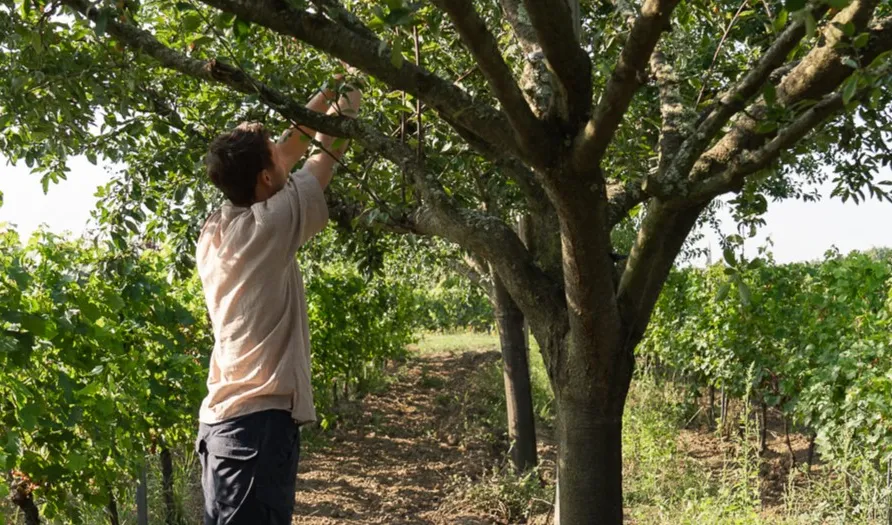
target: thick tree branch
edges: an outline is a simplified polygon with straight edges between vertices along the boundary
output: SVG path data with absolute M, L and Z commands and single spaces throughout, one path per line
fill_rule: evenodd
M 538 117 L 542 119 L 550 118 L 554 105 L 554 97 L 558 90 L 555 78 L 550 72 L 541 46 L 521 0 L 499 0 L 505 18 L 511 27 L 524 55 L 524 70 L 521 79 L 521 87 L 528 102 Z
M 642 179 L 638 178 L 622 183 L 611 184 L 607 186 L 608 211 L 608 227 L 611 229 L 625 219 L 633 208 L 646 201 L 649 197 L 642 189 Z
M 700 202 L 707 201 L 716 196 L 742 187 L 745 177 L 766 168 L 779 157 L 781 153 L 795 145 L 823 122 L 844 108 L 842 94 L 835 93 L 827 96 L 821 101 L 806 111 L 778 133 L 772 140 L 757 150 L 751 152 L 745 151 L 723 172 L 693 186 L 688 200 Z
M 680 82 L 674 68 L 670 65 L 662 51 L 656 50 L 651 59 L 651 68 L 658 84 L 661 122 L 658 169 L 658 173 L 662 173 L 671 162 L 688 132 L 691 116 L 680 90 Z
M 562 119 L 573 127 L 588 118 L 591 110 L 592 96 L 591 62 L 587 54 L 581 47 L 578 40 L 578 26 L 572 11 L 566 0 L 523 0 L 531 24 L 535 30 L 543 52 L 562 89 L 561 95 L 565 105 L 561 113 Z
M 424 234 L 442 236 L 481 256 L 495 265 L 512 295 L 531 320 L 543 327 L 564 312 L 560 287 L 536 266 L 531 256 L 513 230 L 498 218 L 476 211 L 457 208 L 436 179 L 425 171 L 414 151 L 357 119 L 330 117 L 309 110 L 275 90 L 251 78 L 244 72 L 216 60 L 206 61 L 193 59 L 164 46 L 149 33 L 131 25 L 108 19 L 105 30 L 117 40 L 154 58 L 166 67 L 201 80 L 220 82 L 238 91 L 259 95 L 264 102 L 284 116 L 298 124 L 307 125 L 324 133 L 357 139 L 366 149 L 380 154 L 408 172 L 424 201 L 411 217 L 412 231 Z M 100 12 L 86 0 L 63 0 L 64 4 L 95 22 Z
M 396 89 L 410 93 L 438 112 L 496 147 L 520 154 L 521 150 L 514 139 L 505 116 L 486 104 L 476 101 L 455 85 L 408 61 L 396 67 L 391 63 L 389 50 L 381 40 L 364 37 L 349 29 L 322 16 L 294 8 L 288 2 L 273 0 L 202 0 L 204 3 L 270 29 L 283 35 L 292 36 L 361 70 L 381 80 Z
M 329 18 L 351 30 L 364 38 L 373 39 L 378 39 L 377 35 L 370 29 L 357 17 L 345 9 L 339 0 L 313 0 L 322 13 L 326 14 Z
M 626 263 L 617 292 L 617 301 L 626 331 L 625 347 L 630 350 L 641 340 L 653 309 L 665 281 L 684 242 L 697 220 L 705 205 L 700 205 L 680 210 L 670 209 L 658 201 L 653 201 L 649 206 L 635 244 Z
M 573 163 L 575 169 L 580 173 L 600 163 L 636 92 L 643 83 L 644 70 L 663 31 L 669 27 L 671 14 L 679 0 L 646 0 L 638 17 L 630 32 L 624 48 L 603 93 L 592 118 L 576 139 Z
M 435 4 L 448 14 L 463 41 L 478 64 L 494 94 L 500 103 L 518 137 L 518 141 L 531 156 L 536 158 L 549 156 L 554 150 L 544 128 L 532 112 L 512 74 L 511 70 L 502 57 L 497 41 L 475 9 L 470 0 L 434 0 Z M 547 163 L 540 160 L 539 164 Z

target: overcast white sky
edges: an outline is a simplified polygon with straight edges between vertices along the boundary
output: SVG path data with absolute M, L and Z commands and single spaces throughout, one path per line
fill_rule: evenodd
M 821 258 L 825 251 L 836 245 L 844 254 L 852 250 L 883 246 L 892 246 L 892 204 L 873 201 L 856 205 L 850 201 L 844 204 L 837 199 L 824 199 L 817 203 L 805 203 L 797 201 L 770 203 L 766 219 L 767 223 L 756 238 L 747 241 L 747 251 L 751 256 L 769 235 L 774 242 L 773 252 L 778 263 Z M 46 224 L 51 231 L 60 232 L 67 230 L 79 235 L 83 232 L 96 201 L 95 192 L 98 186 L 106 183 L 110 177 L 104 164 L 94 166 L 81 157 L 72 159 L 69 179 L 49 188 L 49 193 L 44 196 L 38 176 L 31 175 L 24 165 L 8 166 L 4 157 L 0 156 L 0 190 L 4 195 L 4 203 L 0 210 L 0 222 L 14 223 L 21 235 L 26 238 L 41 224 Z M 706 232 L 705 243 L 712 245 L 715 258 L 719 257 L 717 236 L 712 232 Z M 735 233 L 735 224 L 726 218 L 723 222 L 724 234 Z M 892 180 L 892 175 L 887 170 L 880 178 Z M 828 185 L 823 190 L 826 195 L 830 189 Z

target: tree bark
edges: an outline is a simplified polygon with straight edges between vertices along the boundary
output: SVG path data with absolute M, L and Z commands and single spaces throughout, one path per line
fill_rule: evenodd
M 160 456 L 162 479 L 162 493 L 165 511 L 165 523 L 168 525 L 175 525 L 178 521 L 178 513 L 174 497 L 173 478 L 173 469 L 171 452 L 166 446 L 160 450 Z
M 21 482 L 13 489 L 12 500 L 22 511 L 24 515 L 26 525 L 38 525 L 41 523 L 39 515 L 39 510 L 34 502 L 32 493 L 26 482 Z
M 537 466 L 536 438 L 528 355 L 524 332 L 524 317 L 498 277 L 495 273 L 493 277 L 494 289 L 494 309 L 500 337 L 509 435 L 512 444 L 511 455 L 515 469 L 520 473 Z
M 622 411 L 604 414 L 596 408 L 605 403 L 590 400 L 586 402 L 566 398 L 557 400 L 558 476 L 560 489 L 557 495 L 555 524 L 564 525 L 591 524 L 621 524 L 623 520 L 622 464 Z

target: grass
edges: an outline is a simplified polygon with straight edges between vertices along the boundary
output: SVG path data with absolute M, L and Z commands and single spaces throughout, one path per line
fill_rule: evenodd
M 461 332 L 457 333 L 425 333 L 418 335 L 419 342 L 411 348 L 421 354 L 440 353 L 459 353 L 469 351 L 498 351 L 499 347 L 498 335 L 496 332 L 488 333 Z

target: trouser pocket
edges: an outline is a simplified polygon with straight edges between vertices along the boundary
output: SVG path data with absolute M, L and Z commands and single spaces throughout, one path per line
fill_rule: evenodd
M 256 482 L 259 450 L 257 436 L 247 429 L 234 427 L 216 428 L 205 436 L 199 446 L 203 446 L 203 479 L 206 515 L 205 523 L 216 525 L 234 525 L 245 521 L 246 503 Z

